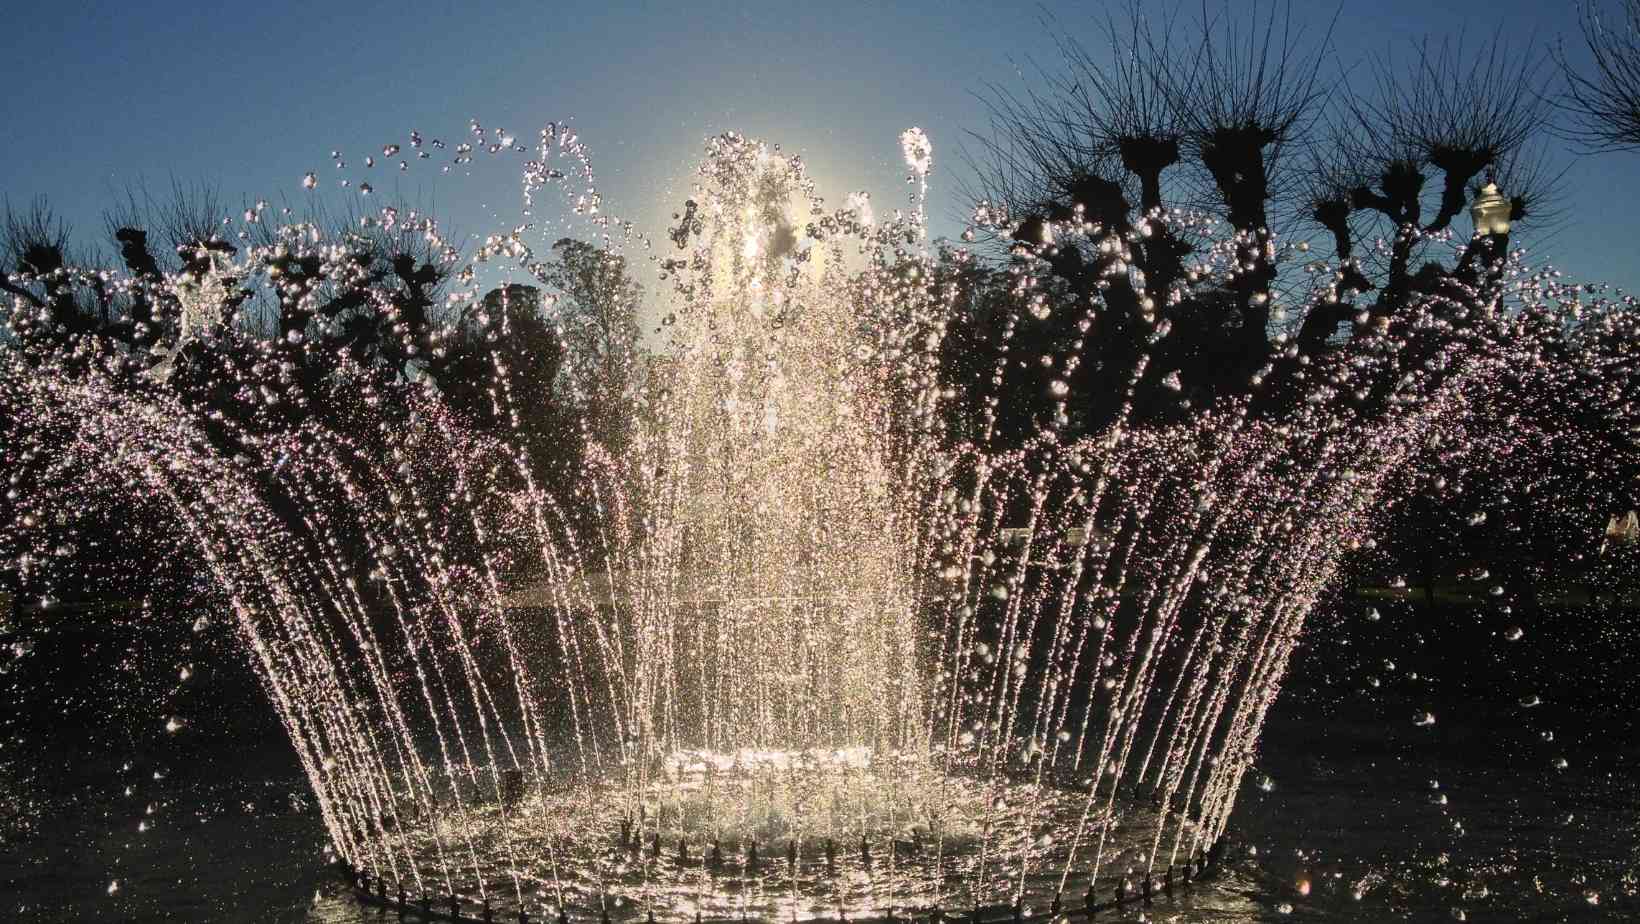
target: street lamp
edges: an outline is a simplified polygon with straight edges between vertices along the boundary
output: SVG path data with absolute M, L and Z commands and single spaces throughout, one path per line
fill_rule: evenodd
M 1502 195 L 1495 183 L 1489 182 L 1484 185 L 1476 196 L 1471 206 L 1470 212 L 1476 233 L 1484 235 L 1503 235 L 1509 232 L 1512 207 L 1510 201 Z

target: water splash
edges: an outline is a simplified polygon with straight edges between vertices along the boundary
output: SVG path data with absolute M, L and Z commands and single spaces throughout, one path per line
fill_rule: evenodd
M 1068 409 L 1019 447 L 949 432 L 945 410 L 959 397 L 939 373 L 957 290 L 928 244 L 922 207 L 934 161 L 929 139 L 915 128 L 900 137 L 912 191 L 907 209 L 879 217 L 861 195 L 830 211 L 796 158 L 735 134 L 712 139 L 665 259 L 670 345 L 609 393 L 632 417 L 620 436 L 582 425 L 585 467 L 565 484 L 547 483 L 517 444 L 475 433 L 423 382 L 382 384 L 344 363 L 329 379 L 297 384 L 278 374 L 222 320 L 257 280 L 288 300 L 323 287 L 359 287 L 364 311 L 401 312 L 403 292 L 359 284 L 371 240 L 247 215 L 243 252 L 209 248 L 164 280 L 119 279 L 128 295 L 173 304 L 175 333 L 145 359 L 97 345 L 0 356 L 1 407 L 20 562 L 85 505 L 148 512 L 181 536 L 227 597 L 237 633 L 297 751 L 337 853 L 392 888 L 503 908 L 809 916 L 990 905 L 1038 907 L 1185 864 L 1221 839 L 1305 622 L 1348 550 L 1370 541 L 1371 514 L 1430 444 L 1468 420 L 1474 402 L 1568 306 L 1555 284 L 1515 291 L 1527 311 L 1497 311 L 1496 299 L 1522 272 L 1457 298 L 1475 322 L 1458 328 L 1441 298 L 1324 357 L 1286 355 L 1255 375 L 1286 399 L 1243 398 L 1163 424 L 1135 417 L 1132 396 L 1149 363 L 1137 356 L 1117 419 L 1084 436 L 1067 437 Z M 477 306 L 483 266 L 504 263 L 545 282 L 533 221 L 551 190 L 595 229 L 647 244 L 604 210 L 583 145 L 565 125 L 545 126 L 533 151 L 475 122 L 452 162 L 524 152 L 522 225 L 486 238 L 449 301 Z M 1022 231 L 990 211 L 979 224 L 1016 237 L 1021 292 L 1031 295 L 1044 249 L 1080 240 L 1125 275 L 1124 239 L 1092 224 Z M 328 414 L 270 427 L 205 414 L 169 389 L 207 369 L 253 409 L 323 401 Z M 420 237 L 438 262 L 460 262 L 433 222 L 386 206 L 361 223 L 372 232 Z M 1224 241 L 1181 286 L 1211 286 L 1245 242 Z M 20 342 L 32 337 L 27 299 L 17 298 L 10 322 Z M 498 368 L 492 397 L 502 417 L 518 402 Z M 1003 350 L 989 376 L 997 384 L 1016 357 Z M 1148 315 L 1151 344 L 1168 337 L 1167 322 Z M 1076 352 L 1040 361 L 1071 374 Z

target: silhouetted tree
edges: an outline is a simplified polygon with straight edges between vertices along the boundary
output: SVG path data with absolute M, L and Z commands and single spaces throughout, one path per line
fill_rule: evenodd
M 558 385 L 565 357 L 563 343 L 546 316 L 542 291 L 532 286 L 513 284 L 492 290 L 441 333 L 427 361 L 427 369 L 449 406 L 469 423 L 523 450 L 539 476 L 562 479 L 578 460 L 575 420 Z
M 25 212 L 8 211 L 5 222 L 1 348 L 50 375 L 96 376 L 100 387 L 179 397 L 196 427 L 228 454 L 238 455 L 249 440 L 302 444 L 322 432 L 345 434 L 366 458 L 390 432 L 382 424 L 412 415 L 437 327 L 430 315 L 453 261 L 451 252 L 433 246 L 424 226 L 394 228 L 353 218 L 325 231 L 317 223 L 261 224 L 259 204 L 234 231 L 213 195 L 178 189 L 171 203 L 138 205 L 133 195 L 106 222 L 126 271 L 123 275 L 70 252 L 70 233 L 41 201 Z M 152 567 L 130 575 L 127 561 L 109 553 L 138 526 L 88 515 L 64 547 L 77 549 L 67 563 L 74 575 L 122 574 L 143 586 L 156 585 Z M 267 503 L 300 532 L 303 505 L 280 486 L 276 469 L 266 472 Z M 101 579 L 104 591 L 120 582 Z
M 1281 10 L 1247 13 L 1228 4 L 1202 21 L 1184 26 L 1170 16 L 1155 26 L 1134 7 L 1125 23 L 1106 20 L 1109 54 L 1095 53 L 1068 36 L 1056 40 L 1062 67 L 1043 68 L 1021 92 L 993 86 L 987 96 L 993 123 L 969 158 L 979 178 L 971 190 L 982 223 L 1009 229 L 998 241 L 1014 258 L 1033 257 L 1019 272 L 1050 275 L 1035 286 L 1026 313 L 1044 328 L 1035 334 L 1081 357 L 1068 376 L 1068 408 L 1080 408 L 1086 427 L 1107 423 L 1129 391 L 1128 377 L 1148 358 L 1134 391 L 1137 418 L 1163 418 L 1247 392 L 1263 368 L 1295 349 L 1314 354 L 1343 334 L 1367 332 L 1473 267 L 1435 262 L 1428 244 L 1450 229 L 1481 180 L 1494 176 L 1510 191 L 1516 221 L 1539 215 L 1556 178 L 1540 168 L 1531 140 L 1544 118 L 1540 55 L 1515 56 L 1496 38 L 1469 55 L 1459 42 L 1420 43 L 1411 65 L 1379 60 L 1369 93 L 1321 73 L 1327 38 L 1309 42 Z M 1331 243 L 1332 261 L 1310 279 L 1283 278 L 1275 238 L 1307 227 Z M 1197 280 L 1206 250 L 1216 240 L 1233 249 L 1234 273 L 1193 285 L 1191 298 L 1165 304 L 1163 296 L 1182 280 Z M 1006 363 L 1021 386 L 1043 394 L 1027 371 L 1037 357 L 1013 349 Z M 1303 316 L 1288 315 L 1291 290 L 1308 287 L 1322 295 Z M 1190 212 L 1221 222 L 1228 235 L 1188 218 Z M 1153 346 L 1147 340 L 1159 322 L 1171 330 Z
M 67 252 L 70 232 L 42 199 L 34 202 L 27 211 L 17 212 L 8 206 L 2 230 L 5 265 L 0 265 L 0 289 L 14 297 L 22 310 L 13 310 L 8 332 L 20 346 L 61 346 L 80 336 L 96 333 L 108 323 L 107 289 L 93 289 L 90 298 L 82 297 L 78 277 Z
M 1572 119 L 1564 132 L 1573 140 L 1592 150 L 1632 150 L 1640 148 L 1640 0 L 1623 0 L 1613 16 L 1603 16 L 1599 7 L 1590 1 L 1579 4 L 1579 21 L 1582 38 L 1592 63 L 1592 73 L 1574 66 L 1563 45 L 1556 48 L 1556 58 L 1568 86 L 1561 106 Z
M 631 414 L 630 403 L 635 382 L 640 330 L 635 315 L 642 298 L 642 287 L 628 276 L 625 257 L 588 243 L 566 238 L 553 244 L 557 259 L 547 264 L 545 279 L 554 289 L 551 311 L 565 345 L 564 376 L 571 395 L 590 436 L 611 449 L 618 449 L 626 443 Z
M 264 204 L 246 210 L 237 234 L 226 229 L 223 205 L 210 190 L 178 188 L 163 202 L 132 195 L 106 215 L 106 227 L 127 273 L 120 279 L 69 253 L 70 232 L 41 200 L 24 212 L 9 210 L 4 224 L 6 261 L 0 285 L 16 302 L 5 326 L 18 347 L 48 350 L 58 361 L 79 351 L 114 362 L 123 376 L 157 381 L 236 421 L 278 417 L 292 423 L 314 412 L 328 390 L 320 387 L 344 359 L 363 372 L 370 388 L 408 384 L 420 373 L 439 328 L 433 316 L 457 255 L 416 223 L 354 215 L 274 226 L 261 220 Z M 345 244 L 331 253 L 290 243 L 307 232 Z

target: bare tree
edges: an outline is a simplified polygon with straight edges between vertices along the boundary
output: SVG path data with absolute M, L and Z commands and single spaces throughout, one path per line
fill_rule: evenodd
M 1528 144 L 1547 119 L 1543 54 L 1518 54 L 1496 36 L 1468 54 L 1462 41 L 1418 42 L 1412 66 L 1401 66 L 1388 56 L 1375 63 L 1373 92 L 1345 97 L 1342 122 L 1325 142 L 1347 167 L 1328 176 L 1331 188 L 1320 190 L 1312 217 L 1333 235 L 1336 247 L 1349 248 L 1346 223 L 1353 215 L 1368 219 L 1360 233 L 1384 232 L 1393 237 L 1386 262 L 1376 267 L 1382 288 L 1366 317 L 1375 320 L 1400 310 L 1417 288 L 1432 289 L 1443 275 L 1438 265 L 1412 268 L 1431 236 L 1446 231 L 1465 208 L 1482 179 L 1505 178 L 1519 185 L 1510 188 L 1513 221 L 1540 217 L 1559 177 L 1544 171 Z M 1322 333 L 1312 328 L 1310 340 L 1319 341 Z
M 1572 121 L 1562 129 L 1570 139 L 1593 151 L 1634 150 L 1640 147 L 1640 0 L 1622 0 L 1620 11 L 1608 18 L 1590 1 L 1579 6 L 1580 32 L 1593 64 L 1591 73 L 1573 66 L 1563 44 L 1556 47 L 1555 57 L 1568 85 L 1561 106 Z
M 35 199 L 26 210 L 14 210 L 8 203 L 0 233 L 0 250 L 6 263 L 0 265 L 0 289 L 14 298 L 20 310 L 13 310 L 9 330 L 12 337 L 25 343 L 56 344 L 94 329 L 101 311 L 95 306 L 84 305 L 76 295 L 79 282 L 69 250 L 70 228 L 56 216 L 44 199 Z
M 977 180 L 967 189 L 986 219 L 1007 230 L 998 243 L 1045 259 L 1065 302 L 1099 304 L 1098 311 L 1052 312 L 1060 337 L 1086 347 L 1072 389 L 1087 396 L 1119 394 L 1140 350 L 1151 354 L 1144 382 L 1204 396 L 1246 389 L 1250 378 L 1295 337 L 1304 348 L 1321 349 L 1350 324 L 1363 331 L 1467 268 L 1428 262 L 1429 242 L 1446 234 L 1483 180 L 1494 176 L 1523 184 L 1510 189 L 1515 220 L 1539 216 L 1556 177 L 1535 161 L 1532 141 L 1546 112 L 1542 55 L 1518 55 L 1496 37 L 1472 50 L 1459 41 L 1417 43 L 1410 68 L 1386 58 L 1374 62 L 1365 81 L 1326 77 L 1332 25 L 1316 37 L 1295 26 L 1290 7 L 1204 6 L 1198 19 L 1171 12 L 1154 21 L 1134 6 L 1123 20 L 1106 18 L 1098 53 L 1062 33 L 1054 41 L 1060 65 L 1039 68 L 1026 89 L 987 88 L 991 125 L 966 153 Z M 1208 213 L 1229 226 L 1237 271 L 1182 302 L 1160 303 L 1213 240 L 1187 223 L 1149 220 L 1177 208 Z M 1314 283 L 1282 277 L 1272 240 L 1304 233 L 1308 226 L 1332 241 L 1332 270 Z M 1323 295 L 1305 317 L 1282 317 L 1273 311 L 1288 285 L 1316 285 Z M 1139 342 L 1159 319 L 1173 330 L 1159 348 Z M 1056 233 L 1054 229 L 1091 228 L 1100 235 Z M 1125 242 L 1101 254 L 1099 240 Z M 1377 290 L 1370 304 L 1356 305 L 1359 295 Z
M 406 381 L 429 368 L 439 328 L 437 310 L 456 255 L 409 209 L 385 207 L 368 214 L 352 211 L 333 217 L 317 211 L 309 220 L 264 221 L 265 202 L 230 210 L 211 188 L 174 186 L 168 197 L 157 199 L 143 190 L 130 190 L 104 215 L 104 223 L 126 272 L 113 273 L 95 256 L 71 252 L 71 235 L 42 199 L 25 210 L 8 208 L 0 228 L 0 288 L 7 296 L 3 318 L 8 339 L 25 347 L 33 346 L 60 359 L 75 354 L 75 344 L 89 337 L 112 349 L 94 349 L 124 366 L 126 371 L 168 377 L 187 338 L 184 327 L 238 332 L 242 348 L 214 352 L 213 361 L 241 364 L 308 387 L 329 375 L 343 355 L 382 381 Z M 295 241 L 308 233 L 344 245 L 330 253 Z M 211 290 L 209 298 L 185 299 L 184 294 L 205 284 Z M 206 309 L 190 318 L 184 300 Z

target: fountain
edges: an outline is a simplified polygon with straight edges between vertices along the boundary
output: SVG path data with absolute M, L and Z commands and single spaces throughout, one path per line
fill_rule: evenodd
M 1006 451 L 946 432 L 938 367 L 953 290 L 939 282 L 921 211 L 932 149 L 915 129 L 901 139 L 913 193 L 908 207 L 880 219 L 862 198 L 828 210 L 796 157 L 734 134 L 713 139 L 666 261 L 668 345 L 629 387 L 631 430 L 618 446 L 589 441 L 570 488 L 545 483 L 515 444 L 467 428 L 433 387 L 388 386 L 345 366 L 323 381 L 293 384 L 272 357 L 231 367 L 235 334 L 220 323 L 223 303 L 264 281 L 281 299 L 347 283 L 363 239 L 334 239 L 296 222 L 167 280 L 123 280 L 128 298 L 170 291 L 183 315 L 159 364 L 103 347 L 0 353 L 0 412 L 15 523 L 5 554 L 28 564 L 51 535 L 90 508 L 165 525 L 219 586 L 244 648 L 300 759 L 335 852 L 365 898 L 473 920 L 823 918 L 970 915 L 981 921 L 1150 901 L 1201 874 L 1221 842 L 1296 643 L 1346 551 L 1371 541 L 1370 517 L 1402 472 L 1465 415 L 1541 318 L 1573 310 L 1564 290 L 1545 284 L 1519 313 L 1499 308 L 1500 281 L 1467 293 L 1471 324 L 1450 324 L 1450 296 L 1324 357 L 1289 355 L 1261 370 L 1289 399 L 1240 398 L 1169 423 L 1119 418 L 1089 435 L 1062 438 L 1053 427 Z M 526 206 L 591 174 L 548 170 L 555 157 L 585 162 L 573 134 L 549 125 L 526 171 Z M 253 416 L 200 415 L 171 380 L 214 372 L 233 378 Z M 540 275 L 525 233 L 492 236 L 476 256 Z M 453 256 L 429 219 L 391 214 L 386 227 Z M 253 417 L 296 402 L 325 403 L 329 416 L 273 427 Z M 1203 249 L 1205 281 L 1238 257 L 1233 242 Z

